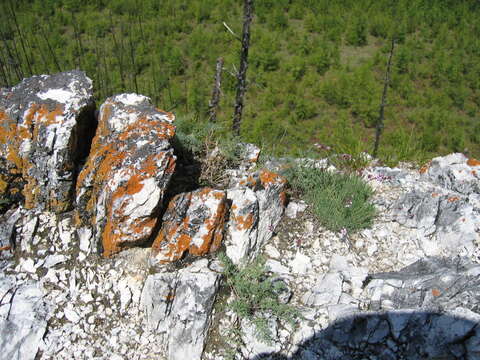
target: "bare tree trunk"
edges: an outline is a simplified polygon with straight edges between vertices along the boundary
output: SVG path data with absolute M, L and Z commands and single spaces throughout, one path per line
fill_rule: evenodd
M 246 74 L 248 66 L 248 55 L 250 39 L 250 26 L 253 16 L 253 0 L 244 0 L 244 16 L 242 38 L 242 47 L 239 70 L 237 78 L 237 90 L 232 129 L 234 136 L 240 136 L 240 128 L 244 102 L 244 97 L 246 90 Z
M 380 103 L 379 117 L 377 121 L 376 128 L 375 145 L 374 143 L 373 157 L 376 158 L 377 156 L 380 140 L 381 134 L 383 130 L 384 126 L 384 109 L 386 105 L 387 97 L 387 92 L 390 80 L 391 65 L 394 51 L 395 43 L 395 38 L 392 38 L 390 52 L 386 70 L 385 74 L 384 87 L 383 91 L 381 105 Z
M 216 122 L 216 114 L 218 107 L 220 99 L 221 88 L 222 74 L 224 59 L 221 57 L 217 59 L 215 76 L 215 80 L 211 99 L 209 103 L 209 111 L 208 109 L 209 117 L 209 121 Z

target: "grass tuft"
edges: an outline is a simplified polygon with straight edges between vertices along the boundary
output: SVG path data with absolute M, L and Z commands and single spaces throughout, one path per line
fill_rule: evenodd
M 373 194 L 372 189 L 360 178 L 353 174 L 332 173 L 328 171 L 304 166 L 293 166 L 286 171 L 286 176 L 294 191 L 298 192 L 309 202 L 322 224 L 328 229 L 335 232 L 342 231 L 346 231 L 352 233 L 371 226 L 375 215 L 375 207 L 368 201 Z

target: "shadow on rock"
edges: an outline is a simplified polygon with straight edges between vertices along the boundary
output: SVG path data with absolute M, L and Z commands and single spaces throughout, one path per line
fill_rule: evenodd
M 370 313 L 361 313 L 338 320 L 325 329 L 315 334 L 307 340 L 297 345 L 297 350 L 290 356 L 275 354 L 264 354 L 256 356 L 250 360 L 270 359 L 275 360 L 287 360 L 301 359 L 308 360 L 319 359 L 326 360 L 335 359 L 350 360 L 375 358 L 384 360 L 405 359 L 413 360 L 420 359 L 480 359 L 480 316 L 468 310 L 462 308 L 447 313 L 407 310 Z

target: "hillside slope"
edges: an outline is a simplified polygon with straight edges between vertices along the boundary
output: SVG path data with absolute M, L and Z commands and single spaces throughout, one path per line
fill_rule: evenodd
M 395 36 L 397 43 L 393 59 L 393 70 L 386 111 L 385 133 L 380 148 L 380 158 L 392 162 L 409 159 L 419 160 L 454 151 L 468 151 L 471 156 L 480 156 L 480 61 L 479 26 L 480 4 L 476 1 L 451 1 L 401 0 L 396 2 L 359 0 L 354 1 L 264 0 L 256 2 L 252 33 L 247 99 L 242 132 L 245 140 L 270 147 L 273 152 L 297 154 L 316 150 L 315 143 L 331 146 L 337 152 L 356 153 L 373 148 L 374 124 L 377 118 L 391 37 Z M 219 121 L 229 129 L 235 93 L 235 70 L 238 66 L 239 42 L 224 28 L 223 21 L 237 34 L 241 33 L 242 10 L 241 1 L 225 0 L 158 1 L 154 0 L 60 0 L 9 0 L 0 4 L 0 86 L 9 86 L 32 74 L 49 73 L 76 68 L 85 70 L 95 83 L 97 101 L 103 101 L 107 95 L 132 91 L 150 96 L 157 105 L 176 114 L 177 118 L 205 120 L 213 79 L 216 59 L 221 56 L 225 59 Z

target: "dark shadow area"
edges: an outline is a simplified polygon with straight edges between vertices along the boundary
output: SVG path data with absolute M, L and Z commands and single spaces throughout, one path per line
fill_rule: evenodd
M 391 360 L 399 359 L 418 360 L 423 359 L 452 360 L 456 359 L 469 360 L 480 359 L 480 331 L 479 322 L 459 315 L 460 311 L 452 313 L 405 310 L 357 314 L 338 320 L 325 329 L 316 333 L 307 340 L 299 344 L 297 350 L 289 357 L 275 353 L 257 355 L 249 360 L 269 359 L 274 360 L 340 360 L 364 360 L 368 359 Z

